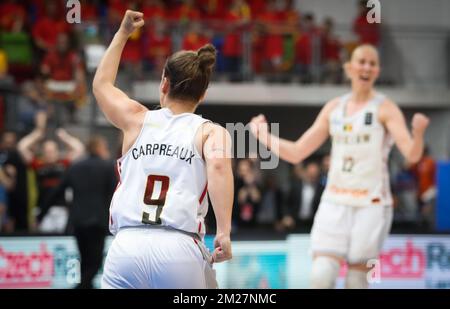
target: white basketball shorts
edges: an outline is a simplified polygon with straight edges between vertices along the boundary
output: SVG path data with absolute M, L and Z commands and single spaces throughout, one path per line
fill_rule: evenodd
M 338 205 L 326 202 L 321 202 L 315 217 L 311 233 L 311 245 L 313 254 L 332 254 L 343 258 L 350 264 L 355 264 L 366 263 L 368 260 L 377 258 L 384 242 L 389 233 L 392 222 L 393 210 L 392 206 L 355 207 L 343 205 Z
M 120 230 L 114 239 L 108 252 L 105 262 L 101 286 L 106 289 L 122 289 L 126 288 L 143 289 L 194 289 L 217 288 L 215 273 L 210 262 L 210 257 L 204 256 L 210 253 L 204 248 L 204 244 L 194 240 L 194 238 L 179 231 L 161 228 L 150 228 L 128 228 Z

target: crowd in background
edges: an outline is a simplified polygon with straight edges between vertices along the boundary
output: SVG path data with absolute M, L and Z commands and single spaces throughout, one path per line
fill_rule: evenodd
M 367 24 L 365 1 L 354 1 L 360 7 L 353 23 L 355 42 L 343 42 L 335 35 L 333 18 L 329 17 L 319 23 L 312 12 L 301 12 L 294 5 L 294 1 L 234 0 L 161 1 L 157 0 L 127 0 L 81 1 L 82 25 L 67 23 L 65 1 L 29 0 L 25 1 L 5 0 L 0 3 L 0 158 L 0 231 L 5 233 L 22 232 L 40 232 L 63 233 L 72 231 L 67 209 L 77 198 L 69 188 L 56 197 L 52 193 L 59 188 L 73 164 L 91 154 L 106 159 L 105 145 L 94 151 L 66 131 L 68 123 L 78 124 L 76 110 L 86 104 L 90 74 L 95 68 L 96 62 L 117 28 L 126 9 L 142 10 L 146 19 L 146 28 L 133 34 L 124 51 L 121 73 L 131 72 L 134 78 L 159 78 L 167 56 L 178 49 L 196 49 L 211 41 L 219 51 L 217 67 L 218 76 L 224 76 L 233 82 L 245 79 L 245 72 L 251 72 L 253 76 L 269 76 L 270 81 L 283 80 L 285 76 L 304 82 L 342 83 L 342 62 L 355 45 L 362 43 L 380 44 L 380 30 L 377 24 Z M 262 226 L 280 232 L 294 231 L 300 227 L 310 226 L 325 186 L 330 157 L 324 156 L 291 168 L 289 185 L 282 187 L 278 178 L 260 171 L 256 159 L 235 161 L 235 202 L 233 214 L 234 231 Z M 427 154 L 417 166 L 406 166 L 391 179 L 395 196 L 396 220 L 433 226 L 433 204 L 436 193 L 434 182 L 435 164 L 431 156 Z M 210 228 L 215 228 L 210 214 L 208 221 Z M 14 104 L 8 103 L 10 95 L 15 97 Z M 12 119 L 13 125 L 5 126 Z
M 368 9 L 364 0 L 355 2 L 359 9 L 353 22 L 354 40 L 345 43 L 335 34 L 332 16 L 318 22 L 313 12 L 301 12 L 292 0 L 188 0 L 180 1 L 142 0 L 105 0 L 81 1 L 81 24 L 68 23 L 66 1 L 32 0 L 4 0 L 0 4 L 0 128 L 4 127 L 7 119 L 20 118 L 16 128 L 23 135 L 33 128 L 33 122 L 37 112 L 44 111 L 48 114 L 49 125 L 56 128 L 65 123 L 78 123 L 77 110 L 85 106 L 89 96 L 88 81 L 105 49 L 118 27 L 126 8 L 144 11 L 146 26 L 132 35 L 123 51 L 121 76 L 129 77 L 132 81 L 140 78 L 159 79 L 167 56 L 179 49 L 195 50 L 207 43 L 213 43 L 219 51 L 215 77 L 234 81 L 261 77 L 271 82 L 282 81 L 298 81 L 304 83 L 339 83 L 343 81 L 342 64 L 354 47 L 364 42 L 379 46 L 381 38 L 379 25 L 368 23 L 366 17 Z M 8 103 L 8 94 L 18 94 L 18 102 Z
M 195 50 L 207 43 L 213 43 L 219 51 L 218 71 L 230 73 L 232 78 L 238 78 L 244 69 L 244 58 L 248 63 L 253 73 L 295 73 L 305 82 L 311 81 L 312 65 L 320 65 L 321 81 L 338 83 L 342 80 L 338 75 L 343 57 L 357 44 L 368 43 L 378 46 L 380 42 L 380 25 L 367 23 L 367 9 L 365 0 L 359 3 L 359 12 L 353 21 L 354 41 L 343 43 L 334 31 L 334 21 L 330 16 L 318 22 L 313 12 L 298 11 L 293 0 L 185 0 L 181 1 L 141 0 L 107 0 L 81 1 L 81 24 L 70 24 L 66 21 L 67 9 L 64 1 L 32 0 L 23 1 L 7 0 L 0 3 L 0 27 L 2 34 L 0 45 L 3 62 L 9 63 L 11 73 L 17 79 L 26 79 L 36 71 L 58 81 L 69 81 L 68 66 L 76 70 L 81 57 L 89 57 L 95 44 L 107 44 L 117 29 L 126 8 L 143 11 L 146 21 L 146 27 L 132 35 L 125 49 L 122 60 L 125 66 L 132 66 L 133 71 L 160 72 L 167 56 L 179 49 Z M 66 59 L 64 72 L 54 72 L 50 65 L 58 63 L 60 53 L 71 53 Z M 79 79 L 72 76 L 72 80 Z

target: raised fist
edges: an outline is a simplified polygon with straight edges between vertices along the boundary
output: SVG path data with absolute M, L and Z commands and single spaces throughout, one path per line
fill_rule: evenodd
M 426 115 L 419 113 L 415 113 L 412 120 L 412 130 L 414 134 L 424 134 L 425 131 L 429 124 L 429 118 L 425 116 Z
M 251 132 L 257 139 L 261 135 L 269 133 L 268 132 L 268 124 L 266 119 L 264 115 L 261 114 L 257 116 L 252 118 L 249 124 Z
M 134 11 L 130 10 L 127 10 L 122 21 L 119 31 L 126 35 L 128 37 L 132 35 L 134 31 L 144 26 L 145 22 L 144 21 L 144 14 L 141 12 Z

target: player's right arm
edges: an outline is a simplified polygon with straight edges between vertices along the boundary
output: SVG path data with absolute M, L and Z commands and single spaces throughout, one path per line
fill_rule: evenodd
M 424 147 L 424 135 L 429 123 L 429 119 L 423 114 L 417 113 L 413 116 L 412 125 L 412 135 L 408 130 L 404 115 L 398 106 L 392 101 L 388 99 L 381 105 L 379 115 L 381 122 L 384 123 L 387 129 L 392 136 L 398 148 L 406 160 L 411 164 L 417 163 L 422 158 Z
M 288 162 L 293 164 L 297 164 L 305 159 L 315 152 L 329 137 L 329 115 L 339 102 L 336 99 L 329 102 L 324 106 L 311 127 L 296 141 L 290 141 L 271 134 L 268 129 L 268 125 L 264 115 L 260 115 L 252 119 L 250 123 L 250 127 L 253 134 L 258 140 L 269 148 L 275 155 Z
M 143 13 L 128 10 L 124 17 L 121 25 L 105 53 L 97 69 L 93 82 L 93 92 L 102 111 L 110 122 L 125 133 L 125 140 L 128 139 L 128 132 L 139 131 L 144 117 L 147 110 L 143 105 L 131 99 L 122 91 L 115 86 L 115 82 L 119 66 L 122 53 L 128 39 L 135 30 L 142 27 L 144 24 Z
M 203 154 L 206 163 L 208 184 L 208 191 L 216 219 L 217 228 L 216 235 L 214 242 L 215 249 L 213 253 L 214 262 L 222 262 L 232 258 L 231 243 L 230 239 L 232 210 L 234 193 L 234 186 L 231 159 L 231 138 L 228 132 L 222 127 L 218 125 L 208 123 L 204 125 L 203 130 L 205 139 L 203 145 Z

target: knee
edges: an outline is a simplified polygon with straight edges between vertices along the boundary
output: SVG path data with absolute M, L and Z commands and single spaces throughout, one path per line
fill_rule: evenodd
M 336 280 L 338 276 L 340 267 L 339 261 L 335 258 L 324 256 L 317 256 L 313 261 L 311 276 L 311 288 L 316 289 L 331 289 L 335 287 Z
M 346 289 L 368 289 L 367 271 L 365 271 L 361 269 L 355 269 L 350 267 L 348 270 L 346 277 L 345 286 Z

